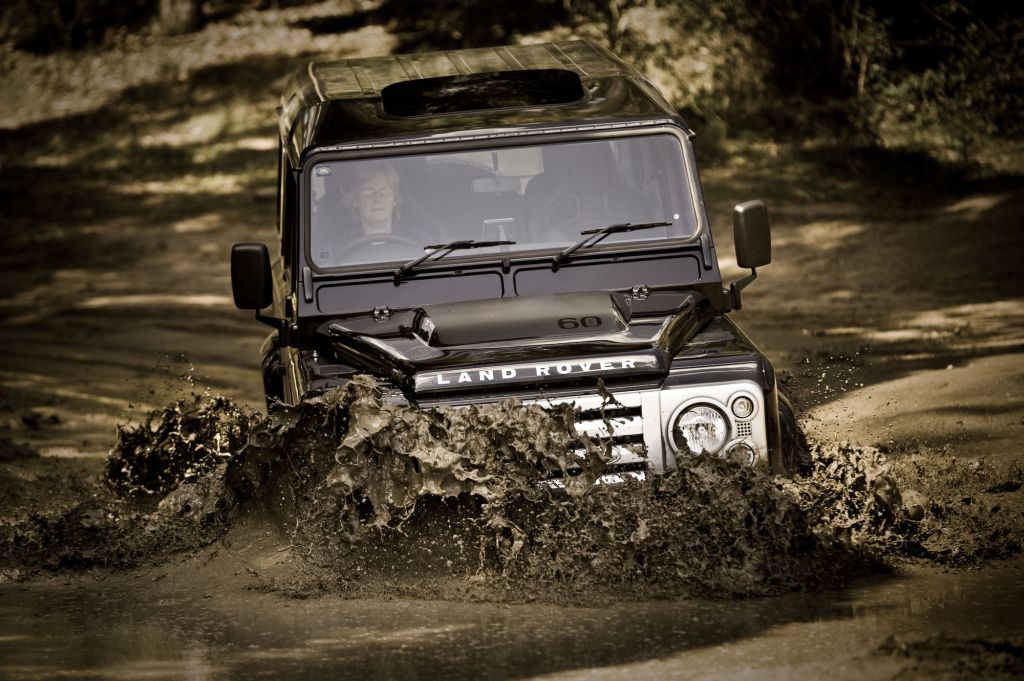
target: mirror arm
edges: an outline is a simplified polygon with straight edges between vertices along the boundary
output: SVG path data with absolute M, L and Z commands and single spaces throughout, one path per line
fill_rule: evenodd
M 290 346 L 294 345 L 292 342 L 294 334 L 297 328 L 290 324 L 289 320 L 271 316 L 263 315 L 258 309 L 255 314 L 256 320 L 269 326 L 275 329 L 279 332 L 279 338 L 282 346 Z
M 262 314 L 258 309 L 255 313 L 256 320 L 269 326 L 276 329 L 281 330 L 287 327 L 287 320 Z
M 751 268 L 751 274 L 737 281 L 730 284 L 729 293 L 731 300 L 732 309 L 737 310 L 742 309 L 742 300 L 741 291 L 754 281 L 757 277 L 756 268 Z

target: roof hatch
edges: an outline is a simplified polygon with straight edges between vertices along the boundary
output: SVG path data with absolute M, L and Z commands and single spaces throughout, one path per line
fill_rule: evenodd
M 501 71 L 410 80 L 394 83 L 383 88 L 381 94 L 383 109 L 390 116 L 405 117 L 509 108 L 566 104 L 583 100 L 586 94 L 579 75 L 571 71 L 560 69 L 535 69 L 515 71 Z

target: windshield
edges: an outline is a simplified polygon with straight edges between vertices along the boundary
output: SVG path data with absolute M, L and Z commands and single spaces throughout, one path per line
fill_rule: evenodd
M 319 269 L 369 263 L 404 262 L 424 255 L 424 247 L 459 240 L 511 240 L 517 243 L 473 250 L 472 255 L 563 248 L 580 240 L 580 231 L 621 223 L 668 222 L 665 227 L 611 235 L 601 243 L 691 237 L 698 229 L 678 138 L 668 133 L 616 139 L 424 154 L 411 156 L 327 162 L 314 165 L 311 178 L 310 256 Z

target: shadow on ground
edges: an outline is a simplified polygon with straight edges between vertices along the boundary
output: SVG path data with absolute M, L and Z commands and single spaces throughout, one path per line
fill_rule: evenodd
M 0 195 L 5 206 L 5 228 L 0 236 L 0 262 L 7 271 L 24 275 L 5 277 L 3 294 L 10 296 L 37 283 L 58 268 L 82 268 L 107 272 L 126 269 L 168 247 L 169 242 L 209 242 L 210 238 L 223 240 L 225 253 L 230 239 L 243 236 L 243 226 L 264 224 L 265 235 L 273 225 L 276 184 L 276 97 L 280 80 L 295 66 L 294 58 L 267 58 L 202 69 L 185 81 L 133 87 L 98 111 L 0 133 L 0 148 L 4 149 L 0 171 Z M 184 254 L 175 267 L 186 272 L 197 266 Z M 201 218 L 208 226 L 188 224 Z
M 970 178 L 969 168 L 939 165 L 927 155 L 826 145 L 809 148 L 731 145 L 728 160 L 705 169 L 702 177 L 717 248 L 728 281 L 743 275 L 734 265 L 731 214 L 733 204 L 760 197 L 768 202 L 773 230 L 773 264 L 759 270 L 760 278 L 744 293 L 745 307 L 733 315 L 786 372 L 799 373 L 804 380 L 794 390 L 812 393 L 803 405 L 828 401 L 855 387 L 996 354 L 1019 353 L 1024 347 L 1024 283 L 1018 272 L 1019 255 L 1024 252 L 1024 177 Z

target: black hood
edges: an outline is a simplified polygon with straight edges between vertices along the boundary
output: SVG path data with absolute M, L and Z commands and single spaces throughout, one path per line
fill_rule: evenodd
M 596 377 L 663 375 L 674 355 L 713 314 L 704 296 L 694 291 L 658 292 L 642 299 L 609 292 L 573 293 L 517 297 L 426 306 L 394 314 L 379 310 L 375 316 L 366 315 L 328 321 L 317 329 L 342 361 L 400 382 L 418 394 L 464 391 L 510 385 L 551 384 Z

